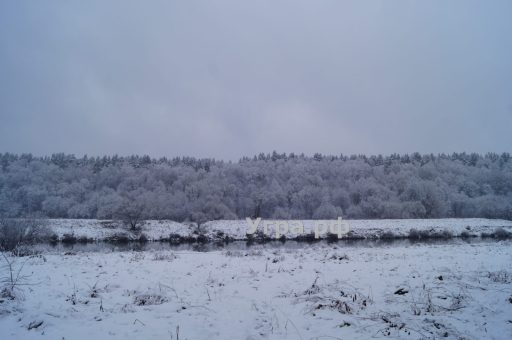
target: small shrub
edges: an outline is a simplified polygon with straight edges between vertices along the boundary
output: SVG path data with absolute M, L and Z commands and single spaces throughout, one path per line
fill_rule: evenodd
M 138 306 L 157 305 L 163 304 L 169 300 L 165 297 L 157 294 L 143 294 L 135 296 L 134 300 L 134 304 Z
M 387 240 L 396 239 L 397 237 L 396 235 L 389 231 L 385 231 L 387 232 L 382 233 L 380 237 L 382 239 Z
M 418 240 L 426 238 L 428 238 L 428 232 L 423 230 L 418 231 L 417 229 L 413 228 L 409 230 L 409 233 L 408 238 L 412 240 Z
M 224 232 L 219 230 L 214 234 L 213 239 L 214 241 L 220 244 L 223 243 L 227 243 L 233 241 L 233 239 L 229 236 L 224 233 Z
M 184 243 L 194 243 L 196 242 L 196 238 L 192 236 L 183 236 L 185 237 L 181 237 L 181 242 Z
M 501 228 L 497 228 L 494 232 L 495 238 L 500 239 L 507 239 L 512 237 L 512 233 L 505 230 L 506 229 Z
M 144 233 L 141 233 L 138 238 L 138 242 L 143 243 L 147 243 L 149 241 L 147 237 Z
M 153 257 L 153 260 L 156 261 L 171 261 L 177 258 L 173 253 L 155 253 Z
M 306 242 L 311 243 L 319 240 L 320 239 L 316 239 L 314 233 L 312 232 L 308 233 L 299 235 L 293 239 L 299 242 Z
M 196 239 L 197 242 L 200 243 L 207 243 L 209 240 L 207 236 L 203 234 L 199 234 Z
M 512 283 L 512 275 L 508 272 L 504 270 L 500 270 L 500 271 L 493 272 L 489 272 L 487 276 L 490 280 L 496 283 L 499 283 L 508 284 Z
M 1 256 L 5 264 L 6 273 L 4 277 L 0 277 L 0 298 L 4 299 L 13 300 L 17 299 L 22 293 L 22 286 L 26 285 L 28 276 L 23 274 L 23 269 L 25 264 L 28 259 L 25 262 L 18 265 L 17 263 L 18 259 L 16 256 L 11 257 L 7 256 L 5 252 L 0 252 Z
M 361 240 L 366 239 L 362 236 L 357 234 L 352 230 L 351 230 L 345 235 L 344 239 L 349 240 Z
M 326 239 L 328 243 L 333 243 L 338 241 L 339 240 L 338 235 L 330 232 L 328 233 L 327 234 Z
M 248 245 L 251 245 L 255 243 L 254 235 L 252 234 L 247 234 L 246 237 L 246 241 Z
M 75 234 L 70 234 L 66 233 L 68 234 L 64 234 L 61 240 L 62 243 L 67 244 L 75 244 L 77 242 L 77 238 L 73 235 Z
M 246 235 L 248 244 L 257 243 L 264 243 L 268 242 L 272 240 L 269 236 L 262 231 L 261 230 L 257 230 L 254 234 L 248 234 Z
M 169 236 L 168 241 L 173 244 L 178 244 L 182 243 L 182 239 L 181 235 L 180 235 L 176 233 L 171 233 Z
M 192 236 L 182 236 L 179 234 L 175 233 L 171 233 L 167 239 L 161 239 L 161 241 L 165 241 L 176 245 L 184 243 L 192 243 L 196 242 L 196 238 Z
M 18 246 L 13 250 L 11 252 L 12 255 L 18 257 L 25 257 L 30 256 L 28 257 L 33 257 L 37 256 L 41 254 L 41 251 L 36 250 L 32 247 L 27 245 L 20 245 L 22 246 Z
M 481 233 L 481 237 L 484 238 L 488 238 L 505 239 L 512 238 L 512 233 L 505 230 L 506 229 L 501 228 L 497 228 L 492 232 L 488 233 L 484 232 Z
M 469 238 L 473 235 L 469 234 L 470 233 L 466 231 L 462 231 L 464 232 L 461 232 L 459 236 L 462 238 Z
M 467 238 L 474 238 L 479 236 L 473 233 L 471 233 L 467 231 L 463 231 L 459 236 L 462 238 L 466 239 Z
M 145 259 L 145 253 L 143 252 L 134 252 L 131 257 L 129 261 L 132 262 L 139 262 Z
M 453 238 L 453 233 L 447 230 L 442 230 L 444 231 L 434 233 L 432 236 L 432 238 L 441 239 L 449 239 Z
M 91 240 L 86 236 L 81 236 L 77 238 L 77 242 L 83 244 L 89 243 Z
M 453 233 L 447 230 L 442 230 L 444 231 L 437 232 L 433 230 L 417 230 L 413 228 L 412 227 L 409 232 L 408 238 L 412 240 L 433 239 L 450 239 L 453 237 Z
M 482 237 L 480 238 L 490 238 L 494 237 L 494 234 L 492 233 L 482 232 L 480 236 Z
M 342 255 L 336 254 L 334 254 L 330 256 L 329 259 L 334 260 L 340 261 L 345 260 L 349 260 L 349 259 L 348 255 L 344 254 Z
M 115 243 L 123 243 L 121 244 L 127 243 L 131 240 L 130 239 L 128 235 L 124 233 L 116 233 L 106 238 L 105 239 L 106 242 Z
M 225 252 L 224 255 L 228 257 L 243 257 L 244 255 L 245 254 L 240 251 L 236 250 L 229 250 Z
M 57 234 L 54 233 L 50 236 L 49 241 L 50 243 L 54 245 L 58 243 L 59 239 Z
M 13 291 L 7 287 L 4 287 L 0 292 L 0 298 L 8 300 L 15 300 L 16 298 L 16 297 Z

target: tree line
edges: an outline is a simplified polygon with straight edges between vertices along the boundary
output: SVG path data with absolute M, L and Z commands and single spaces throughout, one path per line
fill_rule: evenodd
M 434 154 L 350 155 L 316 155 L 311 156 L 273 152 L 244 158 L 234 162 L 184 157 L 155 159 L 148 156 L 129 156 L 79 157 L 65 154 L 37 157 L 30 154 L 0 154 L 0 217 L 25 217 L 123 219 L 131 220 L 156 219 L 203 222 L 209 220 L 255 217 L 283 219 L 328 219 L 340 216 L 350 219 L 476 217 L 512 219 L 512 163 L 510 154 L 488 153 L 484 155 L 473 153 Z

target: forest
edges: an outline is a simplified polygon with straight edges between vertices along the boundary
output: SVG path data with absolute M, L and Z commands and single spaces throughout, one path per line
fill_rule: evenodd
M 30 154 L 0 154 L 0 216 L 7 218 L 30 217 L 101 219 L 137 218 L 203 222 L 208 220 L 253 218 L 257 217 L 280 219 L 326 219 L 340 217 L 351 219 L 478 217 L 512 219 L 512 163 L 510 154 L 488 153 L 484 155 L 472 153 L 437 154 L 394 154 L 385 156 L 341 155 L 332 156 L 317 154 L 310 156 L 272 152 L 251 157 L 245 157 L 236 162 L 187 157 L 154 159 L 148 156 L 129 156 L 79 157 L 65 154 L 37 157 Z

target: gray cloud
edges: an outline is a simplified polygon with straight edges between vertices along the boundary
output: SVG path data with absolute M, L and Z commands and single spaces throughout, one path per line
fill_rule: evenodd
M 133 1 L 41 2 L 35 3 L 3 2 L 0 7 L 0 151 L 46 154 L 60 151 L 77 154 L 146 153 L 155 156 L 193 155 L 230 159 L 276 149 L 281 152 L 364 153 L 478 151 L 511 151 L 512 101 L 512 3 L 508 1 L 425 1 L 421 2 L 399 1 L 243 1 L 154 1 L 145 3 Z

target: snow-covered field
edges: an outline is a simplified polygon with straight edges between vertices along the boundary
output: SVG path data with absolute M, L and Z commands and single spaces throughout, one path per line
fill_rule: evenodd
M 375 247 L 344 247 L 340 244 L 317 243 L 297 249 L 272 249 L 255 247 L 242 251 L 187 252 L 177 251 L 50 254 L 15 259 L 15 269 L 25 263 L 22 272 L 27 277 L 22 280 L 14 300 L 2 298 L 0 304 L 0 339 L 312 339 L 360 339 L 377 338 L 430 339 L 445 337 L 456 339 L 512 339 L 512 245 L 510 241 L 465 243 L 459 241 L 453 244 L 435 245 L 422 244 Z M 2 268 L 2 277 L 7 271 Z
M 364 238 L 379 237 L 387 232 L 399 237 L 408 236 L 411 229 L 433 233 L 447 231 L 451 232 L 455 237 L 464 232 L 479 236 L 484 232 L 492 232 L 498 227 L 512 232 L 512 221 L 495 219 L 404 219 L 402 220 L 345 220 L 351 231 L 351 236 Z M 102 240 L 120 233 L 124 234 L 131 238 L 136 238 L 142 233 L 150 240 L 166 239 L 172 234 L 184 237 L 192 237 L 197 236 L 197 225 L 193 223 L 181 223 L 170 221 L 160 221 L 150 220 L 143 223 L 140 229 L 136 234 L 116 222 L 95 220 L 63 219 L 48 220 L 48 227 L 61 239 L 67 234 L 78 238 L 83 237 L 96 240 Z M 243 240 L 247 239 L 248 222 L 244 220 L 222 220 L 207 222 L 201 226 L 200 232 L 211 238 L 218 237 L 220 231 L 224 235 L 236 240 Z M 313 232 L 315 221 L 306 220 L 304 221 L 288 221 L 290 225 L 295 222 L 299 222 L 303 225 L 305 234 Z M 271 239 L 276 237 L 275 225 L 268 228 L 268 235 Z M 299 235 L 291 232 L 284 235 L 290 239 Z M 263 230 L 262 222 L 257 230 Z

